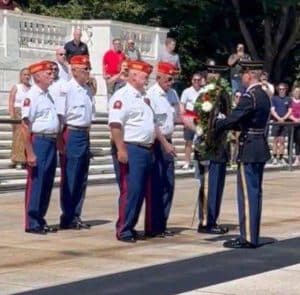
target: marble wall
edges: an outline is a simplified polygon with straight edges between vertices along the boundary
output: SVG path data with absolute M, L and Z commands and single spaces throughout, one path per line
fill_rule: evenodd
M 37 15 L 0 10 L 0 106 L 6 107 L 8 91 L 12 85 L 18 81 L 18 73 L 21 68 L 39 59 L 55 59 L 55 49 L 59 46 L 72 39 L 72 32 L 74 28 L 81 27 L 83 34 L 82 40 L 88 44 L 92 66 L 92 73 L 96 78 L 98 83 L 97 104 L 98 111 L 106 111 L 106 89 L 102 74 L 102 58 L 105 52 L 110 48 L 112 39 L 119 37 L 124 44 L 129 38 L 135 40 L 137 46 L 141 51 L 143 59 L 153 64 L 157 62 L 158 53 L 163 45 L 167 33 L 167 29 L 139 25 L 107 20 L 68 20 Z

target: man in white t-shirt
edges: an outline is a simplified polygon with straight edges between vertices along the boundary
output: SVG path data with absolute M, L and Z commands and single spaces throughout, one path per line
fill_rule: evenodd
M 180 106 L 181 114 L 183 114 L 189 111 L 194 111 L 194 105 L 197 98 L 198 98 L 200 89 L 205 85 L 206 81 L 205 75 L 202 73 L 198 72 L 193 74 L 191 82 L 192 82 L 192 85 L 184 90 L 181 96 L 181 101 Z M 183 169 L 189 169 L 191 165 L 192 142 L 195 134 L 194 130 L 191 129 L 186 126 L 184 128 L 185 151 L 185 164 L 183 165 Z

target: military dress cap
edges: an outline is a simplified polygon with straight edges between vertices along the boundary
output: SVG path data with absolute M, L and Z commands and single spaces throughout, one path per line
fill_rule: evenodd
M 215 60 L 211 59 L 209 59 L 205 64 L 206 67 L 208 72 L 213 73 L 219 73 L 227 71 L 229 68 L 230 67 L 219 65 L 216 64 Z
M 51 61 L 43 60 L 45 61 L 41 61 L 37 63 L 35 63 L 33 64 L 28 67 L 30 74 L 34 74 L 41 71 L 52 70 L 53 65 Z
M 153 66 L 148 63 L 147 63 L 143 61 L 129 61 L 128 64 L 128 69 L 135 70 L 139 71 L 144 72 L 147 74 L 151 74 L 152 70 L 153 70 Z
M 264 62 L 262 61 L 242 61 L 239 63 L 242 68 L 241 70 L 243 71 L 258 70 L 262 70 L 263 68 Z
M 89 66 L 90 68 L 90 63 L 89 56 L 87 55 L 74 55 L 76 56 L 72 56 L 70 60 L 70 64 L 73 65 L 82 65 Z
M 159 62 L 157 68 L 157 72 L 163 74 L 171 75 L 175 75 L 179 73 L 179 71 L 177 67 L 172 64 L 165 62 Z

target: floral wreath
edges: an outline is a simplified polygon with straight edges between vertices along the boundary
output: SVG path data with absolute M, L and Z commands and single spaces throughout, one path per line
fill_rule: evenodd
M 198 98 L 196 100 L 194 107 L 195 116 L 196 132 L 197 137 L 194 143 L 195 152 L 201 160 L 205 160 L 209 159 L 209 155 L 213 153 L 217 148 L 220 143 L 215 140 L 213 136 L 213 127 L 214 121 L 217 115 L 218 109 L 215 103 L 219 103 L 219 98 L 223 93 L 231 97 L 232 92 L 229 84 L 227 80 L 221 78 L 217 80 L 215 78 L 207 85 L 200 90 Z

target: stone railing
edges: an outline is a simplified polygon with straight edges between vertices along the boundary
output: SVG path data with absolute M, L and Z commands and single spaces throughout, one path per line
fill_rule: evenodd
M 68 20 L 37 15 L 0 10 L 0 105 L 6 105 L 7 101 L 7 93 L 11 86 L 17 82 L 18 78 L 18 73 L 21 68 L 39 59 L 55 59 L 55 50 L 58 46 L 62 46 L 65 42 L 72 39 L 72 31 L 78 27 L 82 29 L 83 35 L 82 40 L 87 43 L 89 50 L 94 75 L 98 83 L 98 91 L 97 96 L 101 98 L 96 100 L 101 106 L 101 110 L 105 110 L 106 94 L 106 88 L 102 73 L 102 58 L 105 52 L 109 49 L 114 38 L 120 38 L 125 47 L 127 39 L 133 39 L 142 54 L 142 58 L 153 64 L 157 61 L 159 52 L 163 45 L 166 36 L 167 30 L 162 28 L 151 27 L 107 20 Z

